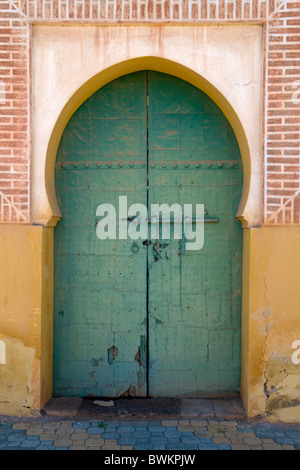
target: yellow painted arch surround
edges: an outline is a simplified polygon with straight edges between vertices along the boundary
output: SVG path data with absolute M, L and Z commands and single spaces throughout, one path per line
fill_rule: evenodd
M 242 223 L 244 228 L 249 225 L 245 211 L 246 206 L 249 193 L 251 173 L 251 161 L 249 148 L 245 132 L 237 114 L 229 102 L 210 82 L 194 71 L 178 63 L 169 60 L 150 56 L 152 57 L 143 57 L 127 60 L 107 68 L 94 76 L 89 80 L 83 84 L 64 106 L 57 120 L 48 145 L 46 158 L 45 175 L 46 190 L 52 214 L 52 218 L 44 224 L 50 226 L 55 226 L 61 216 L 60 210 L 57 201 L 55 189 L 55 180 L 54 170 L 57 151 L 63 132 L 70 118 L 81 105 L 85 101 L 94 93 L 111 81 L 121 76 L 131 73 L 143 70 L 152 70 L 172 75 L 188 82 L 207 94 L 220 108 L 230 123 L 235 133 L 239 145 L 243 163 L 244 173 L 243 189 L 239 206 L 236 216 Z

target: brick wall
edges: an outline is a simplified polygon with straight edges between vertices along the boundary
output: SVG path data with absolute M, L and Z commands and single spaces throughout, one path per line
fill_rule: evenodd
M 1 1 L 0 0 L 0 222 L 11 222 L 26 223 L 30 222 L 30 177 L 29 170 L 30 166 L 29 49 L 30 45 L 29 22 L 57 22 L 64 21 L 76 23 L 91 22 L 105 23 L 122 22 L 203 22 L 242 22 L 257 21 L 265 23 L 266 33 L 264 127 L 264 199 L 264 222 L 272 224 L 281 224 L 300 223 L 300 160 L 299 145 L 300 123 L 300 0 L 293 2 L 277 0 L 29 0 Z
M 28 92 L 28 25 L 23 13 L 17 10 L 10 1 L 0 1 L 0 8 L 0 221 L 25 222 L 29 220 L 29 141 L 28 137 L 29 125 Z
M 291 2 L 287 1 L 269 17 L 267 24 L 268 39 L 267 43 L 266 92 L 266 127 L 265 150 L 265 221 L 272 223 L 300 223 L 299 205 L 300 201 L 299 173 L 300 123 L 300 2 Z

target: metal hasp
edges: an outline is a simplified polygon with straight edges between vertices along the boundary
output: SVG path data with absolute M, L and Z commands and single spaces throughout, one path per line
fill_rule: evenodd
M 171 225 L 178 223 L 182 223 L 182 236 L 180 252 L 181 256 L 185 254 L 186 241 L 185 232 L 185 223 L 195 223 L 214 224 L 218 223 L 220 219 L 218 217 L 210 218 L 199 219 L 195 218 L 186 218 L 182 217 L 181 219 L 172 219 L 165 221 L 161 218 L 158 220 L 152 221 L 154 219 L 148 220 L 148 224 L 160 224 L 167 223 Z M 155 252 L 155 259 L 162 258 L 160 253 L 155 245 L 153 245 L 153 249 Z M 131 251 L 135 253 L 139 251 L 139 248 L 136 242 L 131 246 Z M 131 222 L 140 220 L 139 217 L 130 216 L 127 220 Z

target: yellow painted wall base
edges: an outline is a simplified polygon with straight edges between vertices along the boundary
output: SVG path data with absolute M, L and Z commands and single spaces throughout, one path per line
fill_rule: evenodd
M 300 346 L 298 346 L 299 354 L 293 345 L 295 341 L 300 340 L 300 291 L 299 287 L 300 273 L 300 227 L 294 226 L 282 226 L 274 227 L 267 226 L 260 228 L 244 229 L 244 253 L 243 286 L 244 296 L 243 301 L 242 394 L 247 412 L 250 417 L 266 413 L 279 421 L 300 423 L 300 364 L 295 364 L 295 359 L 300 358 Z
M 17 415 L 28 415 L 40 411 L 42 405 L 51 397 L 52 369 L 52 349 L 53 269 L 53 229 L 46 229 L 38 226 L 0 225 L 0 364 L 0 414 Z
M 242 375 L 241 394 L 249 417 L 260 415 L 284 422 L 300 422 L 300 364 L 293 363 L 293 358 L 300 357 L 292 346 L 295 341 L 300 339 L 300 227 L 287 226 L 244 229 L 242 348 Z M 39 412 L 51 396 L 52 392 L 53 303 L 53 239 L 54 229 L 36 226 L 0 225 L 0 414 L 25 416 Z

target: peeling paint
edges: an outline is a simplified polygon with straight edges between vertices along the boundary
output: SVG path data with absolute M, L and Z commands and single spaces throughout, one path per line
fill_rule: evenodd
M 5 365 L 6 363 L 6 345 L 4 341 L 0 341 L 0 364 Z
M 266 411 L 267 413 L 276 415 L 284 409 L 289 408 L 294 408 L 300 405 L 300 396 L 299 392 L 300 386 L 300 373 L 299 375 L 300 368 L 295 365 L 280 361 L 273 360 L 269 360 L 266 365 L 265 378 L 266 378 L 265 387 L 265 394 L 267 398 L 266 403 Z
M 112 347 L 108 349 L 108 361 L 109 365 L 113 365 L 113 363 L 115 360 L 117 356 L 118 352 L 118 348 L 116 346 L 112 346 Z

